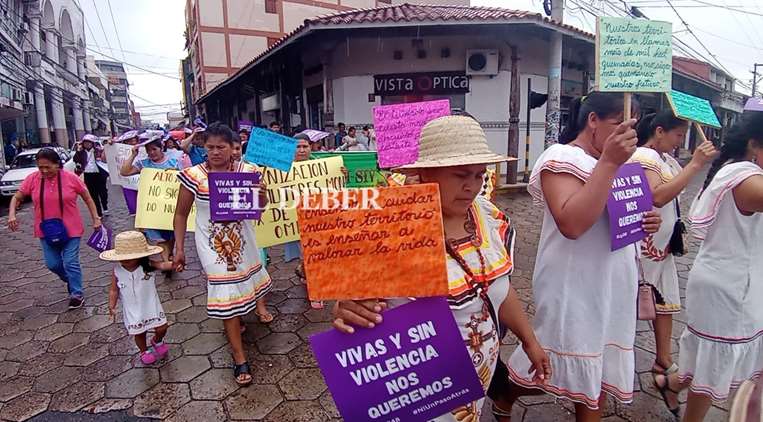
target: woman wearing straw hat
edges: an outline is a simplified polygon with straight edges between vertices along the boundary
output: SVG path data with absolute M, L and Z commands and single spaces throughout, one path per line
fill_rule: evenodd
M 507 216 L 484 197 L 478 196 L 487 164 L 510 160 L 491 152 L 480 124 L 470 117 L 460 116 L 445 116 L 429 122 L 421 132 L 419 158 L 415 163 L 404 167 L 409 173 L 416 173 L 420 182 L 439 184 L 446 243 L 448 275 L 450 291 L 448 301 L 483 386 L 486 391 L 497 365 L 501 326 L 510 329 L 520 340 L 524 351 L 532 364 L 529 372 L 533 379 L 540 383 L 551 377 L 551 367 L 547 356 L 536 339 L 517 294 L 510 285 L 510 275 L 513 269 L 512 253 L 515 234 Z M 354 333 L 355 326 L 370 327 L 383 322 L 383 309 L 402 304 L 405 300 L 388 300 L 340 301 L 335 305 L 334 327 L 346 333 Z M 439 417 L 436 421 L 479 421 L 484 398 Z M 484 335 L 474 339 L 473 330 L 477 330 Z
M 143 234 L 136 231 L 126 231 L 115 236 L 115 248 L 101 253 L 100 259 L 119 263 L 114 267 L 109 295 L 109 313 L 114 319 L 118 300 L 122 301 L 124 324 L 129 334 L 134 336 L 135 343 L 139 349 L 142 363 L 150 365 L 168 354 L 168 346 L 162 342 L 168 328 L 167 321 L 155 285 L 154 269 L 172 270 L 172 262 L 160 262 L 149 260 L 149 256 L 161 253 L 162 247 L 148 245 Z M 156 332 L 149 348 L 147 342 L 147 332 L 152 329 Z
M 174 264 L 177 271 L 182 271 L 185 265 L 184 242 L 187 222 L 192 206 L 196 204 L 196 217 L 195 244 L 199 259 L 208 279 L 207 311 L 209 318 L 222 319 L 233 354 L 234 362 L 233 372 L 236 382 L 241 386 L 252 384 L 252 378 L 241 338 L 241 317 L 254 310 L 261 317 L 269 315 L 263 299 L 272 287 L 270 277 L 260 259 L 254 228 L 250 221 L 212 222 L 210 217 L 209 188 L 208 174 L 212 172 L 259 172 L 259 168 L 250 164 L 232 160 L 232 152 L 235 134 L 225 125 L 213 124 L 206 128 L 205 145 L 207 152 L 207 162 L 183 170 L 178 176 L 181 183 L 174 219 L 176 242 Z M 261 183 L 259 187 L 259 205 L 264 206 L 267 202 L 265 185 Z

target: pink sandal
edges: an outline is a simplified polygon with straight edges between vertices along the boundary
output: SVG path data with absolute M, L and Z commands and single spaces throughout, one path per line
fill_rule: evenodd
M 156 362 L 157 358 L 151 350 L 148 350 L 144 352 L 141 352 L 140 357 L 141 362 L 145 365 L 150 365 Z
M 319 310 L 324 308 L 324 305 L 323 301 L 311 301 L 310 304 L 312 309 L 314 309 Z
M 167 355 L 169 351 L 169 349 L 168 345 L 163 342 L 159 342 L 157 343 L 155 338 L 152 338 L 151 343 L 153 347 L 154 352 L 157 354 L 157 358 L 160 359 L 164 359 Z

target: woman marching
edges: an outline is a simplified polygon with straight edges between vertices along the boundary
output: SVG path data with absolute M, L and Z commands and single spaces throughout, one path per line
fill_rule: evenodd
M 232 160 L 232 152 L 234 133 L 225 125 L 213 124 L 206 128 L 205 146 L 207 153 L 207 162 L 183 170 L 178 176 L 181 183 L 174 219 L 176 245 L 174 264 L 177 271 L 182 271 L 185 265 L 184 240 L 188 218 L 192 205 L 196 204 L 196 219 L 195 242 L 197 253 L 208 279 L 207 313 L 210 318 L 221 319 L 233 353 L 234 363 L 233 373 L 238 385 L 249 385 L 253 381 L 241 338 L 241 317 L 256 308 L 258 313 L 263 312 L 264 302 L 258 302 L 271 288 L 271 280 L 260 259 L 255 237 L 254 225 L 248 221 L 212 222 L 210 216 L 208 175 L 212 172 L 259 172 L 258 168 L 253 165 Z M 259 184 L 259 201 L 263 207 L 267 202 L 265 184 Z
M 86 134 L 77 145 L 77 151 L 74 155 L 73 159 L 76 164 L 76 174 L 84 174 L 84 181 L 87 188 L 96 205 L 97 211 L 99 216 L 108 215 L 108 188 L 107 184 L 108 172 L 99 166 L 98 162 L 105 163 L 104 151 L 97 137 L 90 134 Z
M 679 313 L 681 309 L 678 277 L 674 256 L 681 256 L 684 252 L 680 241 L 684 227 L 680 219 L 680 211 L 678 197 L 688 184 L 717 154 L 712 142 L 706 141 L 696 149 L 689 163 L 684 169 L 670 154 L 684 142 L 689 123 L 676 117 L 670 109 L 644 116 L 638 124 L 639 146 L 631 159 L 641 164 L 645 171 L 652 191 L 654 205 L 660 212 L 662 223 L 659 231 L 646 237 L 641 244 L 641 260 L 645 279 L 655 287 L 658 293 L 657 316 L 654 326 L 656 349 L 656 358 L 652 368 L 653 376 L 675 373 L 678 369 L 671 356 L 672 315 Z
M 540 344 L 549 355 L 554 374 L 544 385 L 526 376 L 533 363 L 522 353 L 516 351 L 509 359 L 508 366 L 511 380 L 522 387 L 540 389 L 553 395 L 574 401 L 577 422 L 600 421 L 607 393 L 622 402 L 631 402 L 633 395 L 635 365 L 633 348 L 636 326 L 636 303 L 638 282 L 635 245 L 612 251 L 606 204 L 615 174 L 620 166 L 631 158 L 638 142 L 633 119 L 623 119 L 623 94 L 594 92 L 583 99 L 577 99 L 571 108 L 570 121 L 558 144 L 547 149 L 535 163 L 528 188 L 534 199 L 544 205 L 544 214 L 533 279 L 533 295 L 537 310 L 534 325 Z M 643 229 L 652 234 L 659 228 L 660 218 L 656 212 L 650 211 L 644 216 Z
M 763 113 L 748 114 L 728 132 L 719 157 L 712 164 L 702 191 L 691 206 L 690 221 L 693 235 L 703 241 L 688 278 L 686 293 L 687 327 L 680 339 L 679 373 L 657 377 L 657 384 L 661 389 L 670 409 L 678 409 L 677 391 L 689 387 L 689 393 L 683 422 L 698 422 L 703 420 L 713 401 L 726 401 L 730 391 L 745 381 L 757 378 L 763 368 L 763 256 Z
M 147 140 L 132 147 L 132 152 L 130 156 L 123 164 L 120 170 L 120 174 L 125 177 L 139 174 L 143 168 L 149 168 L 163 170 L 182 170 L 182 166 L 180 161 L 176 155 L 165 153 L 161 136 L 153 135 Z M 172 230 L 144 229 L 146 236 L 151 242 L 161 246 L 163 250 L 161 255 L 163 261 L 171 261 L 171 257 L 174 246 L 174 234 Z M 148 158 L 135 161 L 141 146 L 145 146 L 145 148 Z
M 484 389 L 487 390 L 496 367 L 502 327 L 510 329 L 521 341 L 523 351 L 531 363 L 523 374 L 531 377 L 535 382 L 542 383 L 551 377 L 551 367 L 547 356 L 538 343 L 517 294 L 510 285 L 510 275 L 513 269 L 512 254 L 515 234 L 508 217 L 483 196 L 478 196 L 487 164 L 501 162 L 508 159 L 491 152 L 479 123 L 470 117 L 460 116 L 445 116 L 429 122 L 421 132 L 419 157 L 415 164 L 404 167 L 416 173 L 407 180 L 418 178 L 422 183 L 435 183 L 439 185 L 444 226 L 449 289 L 448 301 Z M 405 300 L 392 300 L 338 301 L 334 310 L 334 327 L 346 333 L 354 333 L 354 326 L 371 328 L 383 321 L 383 310 L 390 306 L 402 304 Z M 438 421 L 479 421 L 484 398 L 434 419 Z M 484 334 L 475 338 L 474 331 Z
M 34 236 L 39 238 L 46 266 L 62 280 L 66 283 L 69 295 L 69 309 L 80 308 L 84 302 L 84 296 L 79 252 L 80 239 L 84 234 L 84 227 L 77 203 L 77 197 L 82 197 L 91 215 L 94 230 L 100 229 L 101 223 L 95 204 L 84 183 L 75 174 L 62 169 L 61 158 L 53 148 L 43 148 L 36 155 L 36 163 L 39 170 L 27 176 L 21 184 L 17 193 L 13 196 L 9 207 L 8 226 L 11 231 L 18 231 L 19 223 L 16 217 L 17 205 L 27 196 L 31 197 L 34 207 Z

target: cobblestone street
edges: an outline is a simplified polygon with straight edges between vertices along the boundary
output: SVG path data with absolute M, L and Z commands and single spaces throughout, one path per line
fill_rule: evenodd
M 329 329 L 330 307 L 322 311 L 310 309 L 304 285 L 294 276 L 294 263 L 283 263 L 280 247 L 271 250 L 272 261 L 268 269 L 274 281 L 274 290 L 268 297 L 269 307 L 276 317 L 270 325 L 259 324 L 253 311 L 248 317 L 245 341 L 255 385 L 239 389 L 232 379 L 231 359 L 220 321 L 206 318 L 206 286 L 191 238 L 187 244 L 188 269 L 169 280 L 157 277 L 157 288 L 171 324 L 166 341 L 171 345 L 170 357 L 159 365 L 147 367 L 141 364 L 132 338 L 128 335 L 118 314 L 116 323 L 108 316 L 108 293 L 112 264 L 98 260 L 97 254 L 82 242 L 81 254 L 86 300 L 84 308 L 68 312 L 65 285 L 44 267 L 38 241 L 32 237 L 31 205 L 27 202 L 19 216 L 23 231 L 11 234 L 6 227 L 7 212 L 0 218 L 2 237 L 0 255 L 0 416 L 4 420 L 124 420 L 125 415 L 181 421 L 261 420 L 282 422 L 339 420 L 339 416 L 306 340 L 311 334 Z M 513 283 L 531 314 L 534 309 L 530 287 L 542 213 L 524 192 L 502 195 L 497 201 L 510 215 L 518 233 Z M 650 367 L 653 361 L 654 340 L 649 325 L 640 322 L 636 343 L 637 378 L 635 403 L 627 406 L 609 402 L 606 421 L 669 421 L 674 420 L 651 385 Z M 522 399 L 514 408 L 514 421 L 571 421 L 570 405 L 546 395 Z M 128 217 L 120 191 L 111 189 L 112 214 L 104 221 L 117 232 L 132 228 L 132 218 Z M 692 243 L 692 253 L 680 259 L 679 270 L 683 287 L 698 244 Z M 713 407 L 707 421 L 725 421 L 727 411 Z M 686 325 L 684 312 L 674 322 L 674 338 L 678 338 Z M 699 184 L 699 178 L 683 198 L 685 211 Z M 504 356 L 508 356 L 517 343 L 509 336 L 505 341 Z M 78 412 L 79 417 L 64 418 L 57 412 Z M 483 421 L 493 421 L 492 415 L 485 411 Z

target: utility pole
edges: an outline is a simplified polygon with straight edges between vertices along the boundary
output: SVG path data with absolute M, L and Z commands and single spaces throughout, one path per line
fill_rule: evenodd
M 757 89 L 756 90 L 757 86 L 758 77 L 757 68 L 759 67 L 763 67 L 763 64 L 757 63 L 755 63 L 754 66 L 753 74 L 752 93 L 751 97 L 755 97 Z
M 551 43 L 549 51 L 549 64 L 546 111 L 545 134 L 544 146 L 547 148 L 558 142 L 560 127 L 560 102 L 562 59 L 563 35 L 557 30 L 551 33 Z M 551 18 L 561 24 L 563 22 L 564 0 L 545 0 L 545 3 L 551 3 Z

